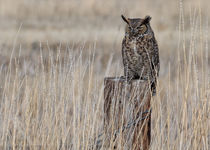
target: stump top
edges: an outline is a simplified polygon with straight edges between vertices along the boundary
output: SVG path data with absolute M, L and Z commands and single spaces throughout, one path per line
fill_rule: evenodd
M 106 77 L 105 76 L 104 81 L 117 82 L 126 82 L 126 81 L 125 77 Z M 136 80 L 132 80 L 129 82 L 136 82 L 136 81 L 140 82 L 144 82 L 148 83 L 148 81 L 146 80 L 140 80 L 134 79 Z

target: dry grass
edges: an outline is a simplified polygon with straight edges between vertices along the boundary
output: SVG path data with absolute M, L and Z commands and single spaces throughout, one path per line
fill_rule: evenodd
M 120 47 L 123 31 L 123 24 L 119 17 L 121 13 L 125 13 L 129 16 L 143 16 L 148 13 L 153 17 L 152 24 L 159 42 L 161 67 L 157 94 L 152 100 L 152 136 L 151 149 L 170 149 L 208 150 L 210 143 L 209 121 L 210 79 L 210 63 L 208 21 L 208 0 L 196 1 L 176 1 L 170 2 L 163 0 L 157 2 L 147 1 L 128 3 L 127 1 L 113 1 L 109 0 L 105 3 L 101 1 L 90 0 L 86 1 L 66 0 L 62 1 L 54 0 L 39 1 L 31 0 L 27 1 L 23 0 L 0 0 L 0 86 L 0 149 L 74 149 L 87 149 L 92 145 L 90 141 L 100 133 L 103 127 L 103 77 L 108 76 L 122 76 L 122 67 Z

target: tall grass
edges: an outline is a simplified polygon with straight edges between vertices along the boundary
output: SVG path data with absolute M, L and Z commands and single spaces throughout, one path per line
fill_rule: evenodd
M 176 64 L 172 63 L 169 66 L 168 78 L 163 81 L 160 81 L 159 86 L 159 92 L 153 102 L 153 111 L 152 115 L 153 120 L 152 139 L 151 149 L 209 149 L 210 140 L 209 139 L 210 134 L 209 129 L 209 108 L 210 92 L 209 60 L 208 55 L 209 51 L 208 46 L 208 21 L 205 25 L 205 29 L 202 28 L 201 13 L 199 12 L 194 12 L 192 16 L 190 16 L 190 40 L 186 41 L 184 18 L 182 5 L 180 5 L 180 15 L 179 34 L 179 38 L 176 59 Z M 175 72 L 170 71 L 173 66 L 177 68 Z

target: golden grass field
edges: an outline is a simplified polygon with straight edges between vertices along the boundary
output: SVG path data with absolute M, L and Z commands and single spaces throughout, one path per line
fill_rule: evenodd
M 43 150 L 64 149 L 80 150 L 90 148 L 92 140 L 100 133 L 103 128 L 103 78 L 109 76 L 123 76 L 123 70 L 121 54 L 121 42 L 123 37 L 125 25 L 120 16 L 122 14 L 129 17 L 143 17 L 148 14 L 152 17 L 151 24 L 159 44 L 161 69 L 158 84 L 157 94 L 152 100 L 152 138 L 150 150 L 206 150 L 210 149 L 210 121 L 209 117 L 210 111 L 210 52 L 209 48 L 210 42 L 209 22 L 210 18 L 209 10 L 210 6 L 210 0 L 161 0 L 157 1 L 147 0 L 138 1 L 114 0 L 101 1 L 97 0 L 0 0 L 0 149 L 39 149 Z

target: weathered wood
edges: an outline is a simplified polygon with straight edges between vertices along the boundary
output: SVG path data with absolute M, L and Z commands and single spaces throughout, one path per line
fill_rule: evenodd
M 113 78 L 105 78 L 104 81 L 105 88 L 104 89 L 104 112 L 105 116 L 104 120 L 105 142 L 105 147 L 117 147 L 117 149 L 126 149 L 145 150 L 149 149 L 150 139 L 150 127 L 151 121 L 150 108 L 150 104 L 151 94 L 148 81 L 138 80 L 132 80 L 128 84 L 124 78 Z

